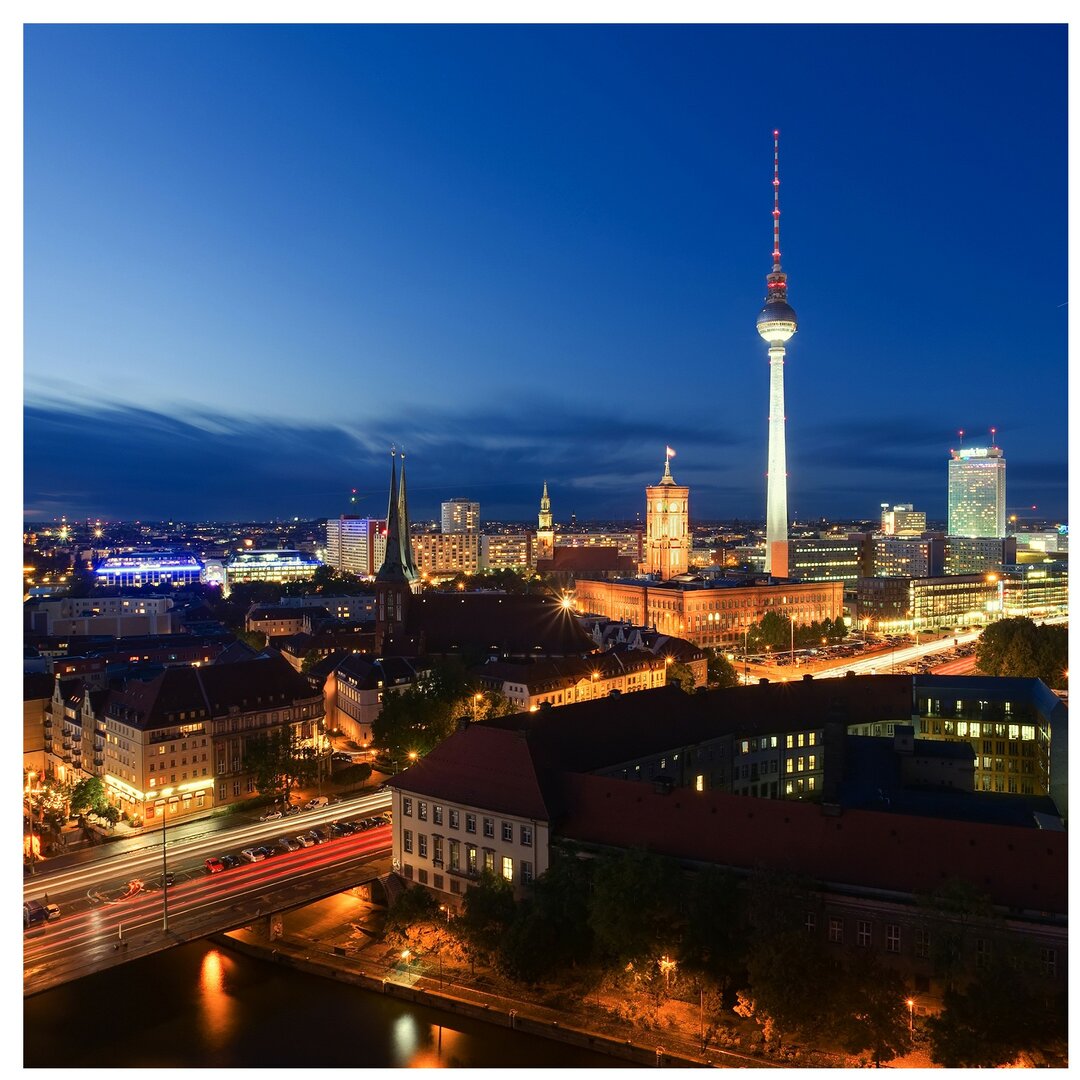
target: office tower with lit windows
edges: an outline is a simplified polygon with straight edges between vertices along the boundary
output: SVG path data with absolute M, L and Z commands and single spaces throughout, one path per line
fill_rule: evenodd
M 925 511 L 915 511 L 913 504 L 898 504 L 890 507 L 888 503 L 882 503 L 881 531 L 885 536 L 906 537 L 920 537 L 927 529 L 926 516 Z
M 385 522 L 380 520 L 343 515 L 337 518 L 328 519 L 326 527 L 326 564 L 338 571 L 365 577 L 372 577 L 382 560 L 377 557 L 376 537 L 385 530 Z
M 480 506 L 478 502 L 462 498 L 454 498 L 441 503 L 441 530 L 443 534 L 470 532 L 478 533 L 480 525 Z
M 788 530 L 784 387 L 785 344 L 797 330 L 797 315 L 787 301 L 787 277 L 781 268 L 778 151 L 778 131 L 774 131 L 774 201 L 773 216 L 774 228 L 773 267 L 767 278 L 767 295 L 765 303 L 756 320 L 757 333 L 769 344 L 770 377 L 765 570 L 774 576 L 783 577 L 788 575 Z
M 1001 447 L 993 446 L 952 450 L 948 468 L 948 536 L 1002 538 L 1006 535 L 1005 457 Z

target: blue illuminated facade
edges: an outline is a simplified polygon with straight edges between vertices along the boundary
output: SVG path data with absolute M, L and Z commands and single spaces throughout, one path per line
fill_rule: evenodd
M 199 583 L 203 572 L 203 564 L 193 554 L 186 552 L 156 551 L 142 551 L 108 556 L 97 564 L 94 570 L 97 586 L 134 586 L 170 584 L 179 585 Z

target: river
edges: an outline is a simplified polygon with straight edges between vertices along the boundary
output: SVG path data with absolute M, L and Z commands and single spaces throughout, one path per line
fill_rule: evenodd
M 625 1062 L 493 1025 L 485 1024 L 271 964 L 201 940 L 116 967 L 24 1000 L 24 1067 L 173 1067 L 619 1067 Z

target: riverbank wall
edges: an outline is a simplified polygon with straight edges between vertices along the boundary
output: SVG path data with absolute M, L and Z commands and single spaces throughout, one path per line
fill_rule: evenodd
M 687 1052 L 685 1047 L 665 1045 L 665 1032 L 651 1032 L 649 1040 L 617 1039 L 602 1033 L 588 1031 L 564 1019 L 552 1019 L 550 1010 L 496 998 L 488 1003 L 474 999 L 483 996 L 464 987 L 442 988 L 426 977 L 401 977 L 392 971 L 367 969 L 361 961 L 346 960 L 342 955 L 322 953 L 301 941 L 279 938 L 271 943 L 250 931 L 243 930 L 213 936 L 216 943 L 258 959 L 268 961 L 455 1015 L 516 1030 L 611 1056 L 636 1067 L 777 1067 L 774 1061 L 713 1049 L 697 1055 Z

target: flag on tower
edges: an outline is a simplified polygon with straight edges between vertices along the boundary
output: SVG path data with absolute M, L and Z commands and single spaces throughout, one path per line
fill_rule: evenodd
M 676 451 L 669 446 L 666 449 L 666 457 L 670 458 L 675 456 Z

